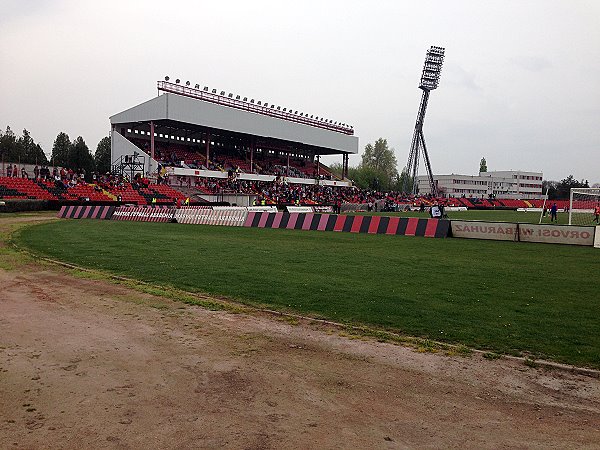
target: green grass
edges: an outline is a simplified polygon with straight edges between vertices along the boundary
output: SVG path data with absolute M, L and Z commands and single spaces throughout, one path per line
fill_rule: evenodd
M 540 216 L 540 212 L 520 212 L 513 210 L 470 210 L 466 211 L 454 211 L 446 212 L 450 220 L 474 220 L 496 222 L 504 222 L 539 223 Z M 421 213 L 417 211 L 411 212 L 386 213 L 374 212 L 364 212 L 348 213 L 355 215 L 378 215 L 408 217 L 417 217 L 426 218 L 430 217 L 428 212 Z M 558 224 L 568 224 L 568 213 L 559 212 L 557 215 Z M 550 224 L 550 217 L 549 214 L 541 219 L 543 224 Z
M 599 292 L 600 252 L 594 248 L 538 244 L 452 239 L 430 239 L 410 237 L 288 230 L 185 225 L 114 221 L 64 220 L 23 229 L 17 239 L 34 251 L 75 264 L 189 291 L 225 296 L 245 303 L 326 318 L 349 324 L 364 325 L 505 354 L 521 354 L 584 366 L 600 368 L 600 300 Z

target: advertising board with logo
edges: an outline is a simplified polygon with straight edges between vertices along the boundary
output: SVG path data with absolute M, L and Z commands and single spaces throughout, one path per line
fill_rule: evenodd
M 586 226 L 569 226 L 542 224 L 478 222 L 474 221 L 453 221 L 451 223 L 452 236 L 459 238 L 481 239 L 544 243 L 548 243 L 591 246 L 594 245 L 594 240 L 595 232 L 594 227 Z
M 594 245 L 594 236 L 595 232 L 594 227 L 584 226 L 566 226 L 538 224 L 519 224 L 519 239 L 523 242 L 556 243 L 562 244 L 590 246 Z
M 505 223 L 465 221 L 457 221 L 451 220 L 451 226 L 452 236 L 459 238 L 478 239 L 499 240 L 518 241 L 518 236 L 517 225 L 512 223 Z

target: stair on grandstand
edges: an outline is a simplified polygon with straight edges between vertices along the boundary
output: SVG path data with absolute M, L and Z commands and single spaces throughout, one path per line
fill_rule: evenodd
M 42 189 L 50 194 L 56 199 L 63 199 L 63 195 L 66 191 L 66 188 L 60 188 L 56 186 L 54 181 L 47 180 L 47 181 L 39 179 L 40 180 L 36 180 L 36 184 Z

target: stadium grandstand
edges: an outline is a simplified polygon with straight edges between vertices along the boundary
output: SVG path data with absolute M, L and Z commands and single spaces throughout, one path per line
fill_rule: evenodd
M 239 181 L 254 183 L 272 182 L 279 178 L 287 184 L 295 185 L 349 187 L 352 183 L 346 179 L 349 154 L 358 154 L 358 140 L 352 127 L 344 123 L 268 103 L 204 87 L 179 84 L 179 79 L 174 84 L 166 79 L 157 83 L 159 96 L 110 117 L 111 127 L 111 157 L 114 171 L 131 178 L 137 173 L 159 182 L 166 176 L 180 181 L 180 188 L 199 186 L 197 194 L 207 200 L 215 200 L 211 195 L 224 185 L 218 181 L 234 178 Z M 322 155 L 340 155 L 343 169 L 342 177 L 338 177 L 319 161 Z

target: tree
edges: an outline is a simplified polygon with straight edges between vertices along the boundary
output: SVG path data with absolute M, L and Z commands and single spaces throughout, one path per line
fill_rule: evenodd
M 20 155 L 20 161 L 24 163 L 40 165 L 47 163 L 47 158 L 45 154 L 40 145 L 35 143 L 27 129 L 23 129 L 23 135 L 17 141 L 17 145 L 19 149 Z
M 351 179 L 356 186 L 363 189 L 387 190 L 388 186 L 383 184 L 385 181 L 385 174 L 380 171 L 359 164 L 357 167 L 348 167 L 348 178 Z M 331 172 L 341 177 L 342 171 L 342 164 L 338 163 L 334 163 L 328 166 Z
M 487 164 L 485 157 L 482 157 L 481 161 L 480 162 L 480 167 L 479 171 L 480 173 L 488 171 Z
M 586 188 L 589 187 L 589 183 L 587 180 L 583 180 L 579 181 L 574 178 L 573 175 L 569 175 L 568 177 L 562 180 L 556 185 L 557 197 L 559 199 L 568 199 L 570 196 L 570 188 L 576 188 L 582 187 Z
M 337 163 L 333 163 L 328 166 L 330 171 L 334 174 L 342 178 L 343 169 L 343 165 L 341 163 L 335 162 Z
M 94 155 L 94 159 L 97 171 L 103 174 L 111 171 L 111 141 L 110 137 L 105 137 L 100 140 L 98 144 Z
M 9 126 L 7 126 L 5 134 L 0 131 L 0 160 L 7 162 L 18 162 L 18 149 L 16 136 Z
M 404 167 L 398 179 L 397 185 L 395 186 L 394 190 L 401 191 L 402 191 L 404 186 L 406 185 L 408 188 L 408 192 L 412 192 L 414 181 L 413 177 L 409 174 L 407 167 Z M 405 180 L 407 180 L 407 183 L 405 184 Z
M 33 164 L 40 165 L 47 165 L 48 161 L 47 156 L 39 144 L 36 144 L 34 150 L 33 148 L 33 153 L 30 157 Z
M 47 158 L 40 145 L 35 143 L 28 130 L 24 129 L 22 137 L 17 137 L 8 125 L 5 133 L 0 132 L 0 159 L 5 162 L 28 164 L 43 164 L 47 162 Z
M 54 142 L 53 146 L 51 159 L 53 165 L 67 167 L 65 166 L 69 166 L 68 159 L 72 144 L 71 144 L 69 136 L 65 132 L 60 132 L 57 136 Z
M 66 166 L 75 170 L 85 169 L 86 175 L 87 180 L 91 179 L 91 173 L 95 170 L 94 159 L 88 147 L 82 137 L 78 136 L 72 143 L 68 154 Z
M 361 164 L 357 167 L 349 167 L 349 178 L 352 179 L 357 186 L 363 189 L 368 189 L 380 191 L 384 191 L 389 189 L 390 181 L 385 173 L 379 170 Z
M 365 150 L 362 156 L 362 161 L 360 166 L 366 171 L 362 174 L 369 182 L 369 187 L 378 190 L 388 190 L 398 176 L 397 167 L 397 161 L 393 149 L 389 149 L 387 139 L 379 138 L 374 145 L 368 144 L 365 146 Z
M 21 163 L 31 163 L 28 157 L 34 154 L 35 144 L 28 130 L 23 129 L 23 135 L 18 139 L 17 144 L 19 148 L 19 153 Z
M 361 164 L 357 166 L 348 168 L 348 178 L 351 179 L 356 186 L 363 189 L 384 190 L 388 190 L 389 186 L 386 182 L 386 175 L 382 172 L 370 167 L 366 167 Z M 335 174 L 341 177 L 342 171 L 342 164 L 338 163 L 334 163 L 329 166 L 329 169 Z
M 542 192 L 544 195 L 547 191 L 549 201 L 550 200 L 554 200 L 557 199 L 557 187 L 558 183 L 556 181 L 544 180 L 542 183 Z

